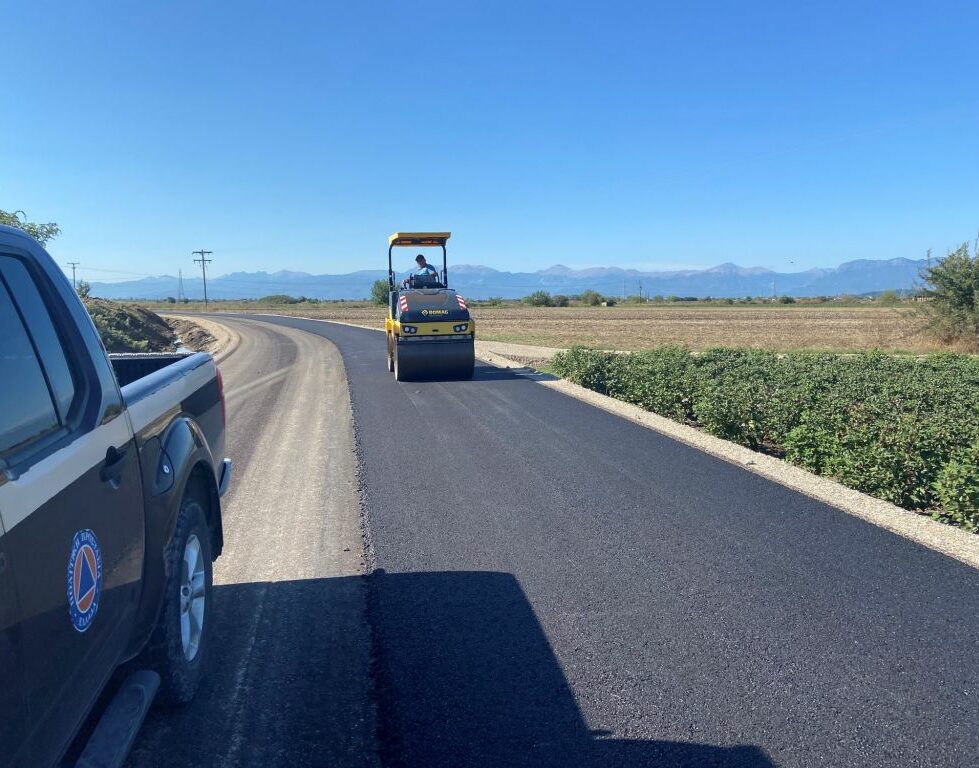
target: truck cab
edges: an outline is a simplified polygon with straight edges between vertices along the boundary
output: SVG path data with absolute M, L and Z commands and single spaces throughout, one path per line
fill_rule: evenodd
M 230 479 L 230 462 L 220 460 L 224 449 L 224 420 L 220 376 L 209 355 L 170 355 L 149 364 L 119 360 L 117 371 L 81 301 L 54 262 L 37 242 L 14 228 L 0 227 L 0 751 L 6 764 L 40 766 L 58 762 L 118 665 L 139 657 L 160 679 L 163 693 L 176 702 L 191 697 L 203 671 L 211 564 L 222 548 L 220 496 Z M 181 626 L 187 619 L 201 623 L 194 656 L 187 655 Z M 200 597 L 196 611 L 181 603 L 187 568 Z M 195 541 L 200 563 L 187 563 L 187 541 Z

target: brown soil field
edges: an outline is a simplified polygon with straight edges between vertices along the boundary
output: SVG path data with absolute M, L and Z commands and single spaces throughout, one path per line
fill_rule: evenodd
M 737 307 L 649 306 L 540 308 L 507 305 L 476 307 L 472 310 L 477 323 L 477 336 L 483 339 L 564 348 L 576 344 L 609 349 L 634 350 L 668 344 L 681 344 L 697 350 L 715 346 L 736 346 L 779 350 L 800 349 L 843 351 L 874 349 L 922 353 L 949 349 L 923 331 L 925 319 L 916 308 L 906 305 L 898 307 L 766 306 Z M 287 305 L 271 307 L 227 302 L 215 305 L 214 309 L 259 312 L 265 311 L 379 326 L 383 326 L 384 309 L 365 303 L 325 303 L 318 305 Z

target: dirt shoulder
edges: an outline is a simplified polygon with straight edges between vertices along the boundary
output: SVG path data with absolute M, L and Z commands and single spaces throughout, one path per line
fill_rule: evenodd
M 208 352 L 219 362 L 232 353 L 240 341 L 239 334 L 227 324 L 216 322 L 209 318 L 185 315 L 168 314 L 163 315 L 166 322 L 176 335 L 183 346 L 194 351 Z
M 107 350 L 111 353 L 132 353 L 171 352 L 176 349 L 176 338 L 174 332 L 159 315 L 142 307 L 103 299 L 85 297 L 83 302 L 92 319 Z

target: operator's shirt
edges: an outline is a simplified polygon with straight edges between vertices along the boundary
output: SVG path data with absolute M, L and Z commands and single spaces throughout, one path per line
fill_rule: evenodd
M 438 270 L 430 264 L 426 264 L 425 266 L 419 268 L 413 272 L 412 271 L 412 276 L 420 276 L 433 275 L 438 277 Z

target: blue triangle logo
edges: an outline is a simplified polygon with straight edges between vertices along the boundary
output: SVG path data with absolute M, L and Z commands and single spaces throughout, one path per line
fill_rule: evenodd
M 84 597 L 90 590 L 94 588 L 96 582 L 88 560 L 83 554 L 79 557 L 81 568 L 78 599 Z

